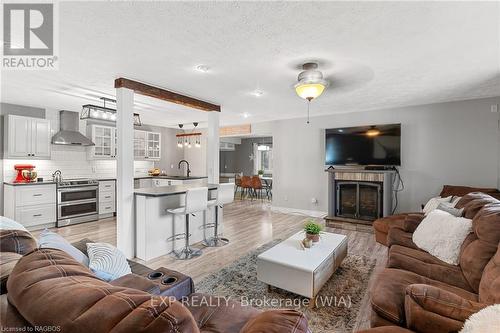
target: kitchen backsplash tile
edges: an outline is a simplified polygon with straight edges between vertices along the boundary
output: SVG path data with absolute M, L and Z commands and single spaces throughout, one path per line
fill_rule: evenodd
M 51 160 L 24 160 L 4 159 L 3 178 L 4 181 L 12 181 L 16 175 L 14 168 L 14 164 L 32 164 L 36 166 L 35 171 L 37 171 L 39 177 L 46 179 L 51 179 L 53 171 L 60 169 L 64 178 L 76 178 L 80 177 L 89 178 L 116 178 L 116 160 L 87 160 L 87 152 L 85 147 L 78 147 L 58 146 L 52 145 Z M 138 176 L 146 175 L 148 170 L 154 167 L 154 161 L 134 161 L 134 174 Z

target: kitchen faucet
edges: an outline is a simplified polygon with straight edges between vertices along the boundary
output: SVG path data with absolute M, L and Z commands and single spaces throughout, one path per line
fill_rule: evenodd
M 183 159 L 183 160 L 180 161 L 178 165 L 178 169 L 182 168 L 181 167 L 181 165 L 184 161 L 186 163 L 187 167 L 187 176 L 189 179 L 191 171 L 190 168 L 190 166 L 188 161 Z

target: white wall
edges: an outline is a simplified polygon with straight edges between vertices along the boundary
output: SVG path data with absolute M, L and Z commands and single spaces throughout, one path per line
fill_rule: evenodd
M 400 202 L 398 211 L 411 211 L 416 210 L 431 197 L 437 195 L 444 184 L 496 187 L 500 182 L 498 113 L 491 113 L 491 104 L 500 104 L 500 97 L 484 99 L 424 105 L 355 113 L 316 117 L 307 125 L 305 119 L 296 119 L 272 122 L 274 167 L 273 178 L 273 206 L 327 212 L 327 176 L 324 170 L 324 129 L 330 128 L 377 124 L 402 123 L 402 165 L 400 169 L 406 188 L 399 196 Z M 318 204 L 311 203 L 312 198 L 318 198 Z

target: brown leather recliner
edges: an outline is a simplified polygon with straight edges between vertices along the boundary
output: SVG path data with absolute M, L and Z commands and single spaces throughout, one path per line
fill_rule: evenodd
M 465 319 L 487 305 L 500 302 L 500 201 L 484 194 L 472 193 L 463 197 L 458 206 L 463 206 L 466 215 L 473 217 L 473 232 L 465 240 L 461 249 L 459 266 L 450 265 L 417 248 L 411 240 L 411 235 L 420 221 L 415 219 L 403 225 L 407 229 L 391 228 L 389 232 L 389 254 L 388 267 L 380 274 L 371 291 L 371 300 L 373 312 L 371 326 L 398 325 L 404 326 L 419 332 L 447 332 L 460 329 Z
M 17 262 L 24 254 L 28 253 L 37 248 L 37 243 L 30 233 L 22 230 L 0 230 L 0 294 L 6 293 L 6 285 L 8 277 Z
M 373 226 L 375 235 L 375 240 L 380 244 L 388 246 L 388 232 L 393 227 L 401 228 L 409 216 L 419 216 L 423 218 L 423 213 L 419 212 L 413 212 L 409 213 L 403 213 L 389 216 L 378 219 L 373 222 Z M 442 190 L 439 196 L 443 197 L 454 196 L 462 197 L 473 192 L 479 192 L 486 193 L 500 200 L 500 191 L 494 188 L 477 188 L 464 186 L 444 185 Z
M 12 271 L 7 282 L 8 294 L 8 303 L 3 294 L 1 302 L 2 327 L 18 327 L 23 325 L 51 327 L 61 332 L 132 332 L 166 332 L 201 333 L 205 332 L 252 333 L 262 332 L 262 325 L 266 326 L 266 332 L 308 332 L 307 321 L 303 314 L 291 310 L 261 311 L 251 307 L 245 307 L 238 303 L 208 295 L 194 294 L 180 301 L 167 297 L 156 296 L 141 290 L 108 283 L 100 280 L 88 269 L 77 262 L 63 251 L 52 249 L 37 249 L 21 258 Z M 3 314 L 9 316 L 4 323 Z

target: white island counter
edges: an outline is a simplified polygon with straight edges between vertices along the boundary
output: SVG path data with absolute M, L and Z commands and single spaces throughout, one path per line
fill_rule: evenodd
M 207 186 L 209 190 L 209 199 L 216 199 L 217 184 L 189 184 L 138 189 L 134 191 L 135 195 L 136 247 L 136 257 L 143 260 L 148 261 L 157 257 L 171 253 L 175 249 L 181 249 L 184 245 L 184 239 L 176 240 L 167 240 L 174 235 L 185 232 L 185 221 L 184 217 L 177 216 L 174 222 L 174 215 L 167 213 L 167 209 L 177 208 L 184 205 L 185 194 L 188 189 L 203 186 Z M 206 232 L 208 237 L 213 236 L 213 228 L 204 230 L 203 224 L 213 222 L 214 216 L 214 208 L 208 211 L 196 213 L 196 216 L 190 216 L 190 244 L 194 244 L 202 241 Z M 223 215 L 222 209 L 219 209 L 219 231 L 222 227 Z

